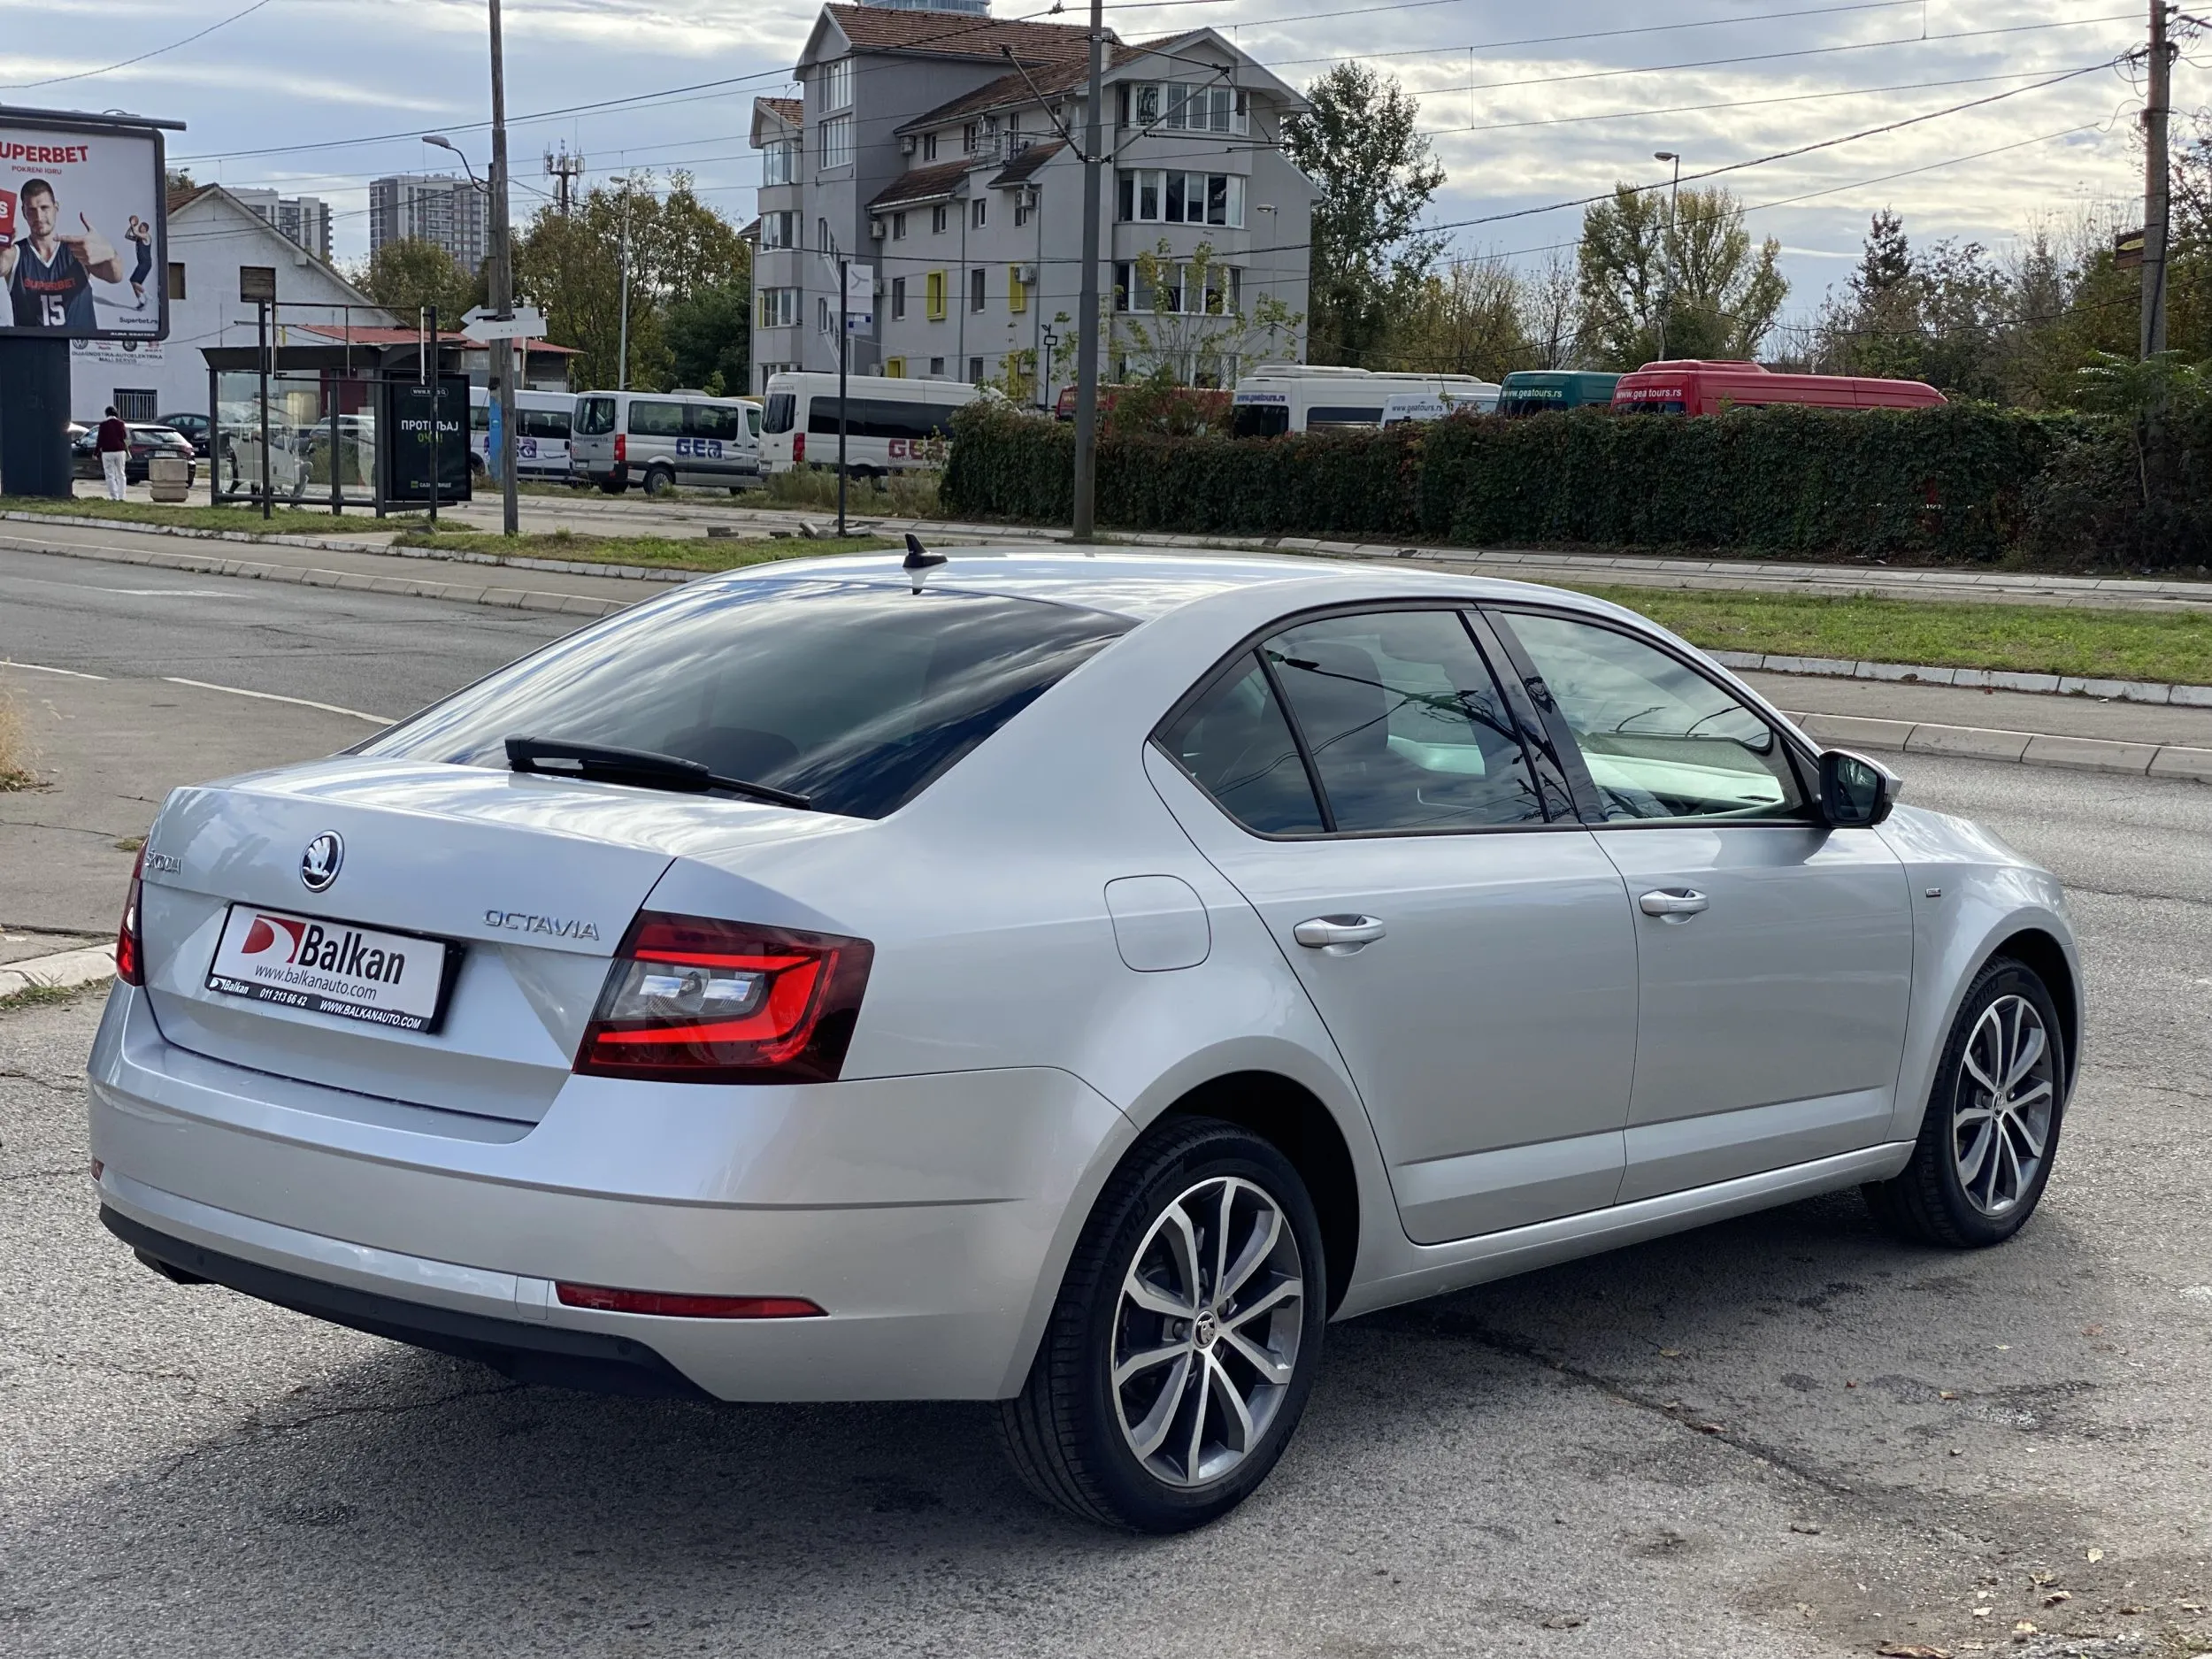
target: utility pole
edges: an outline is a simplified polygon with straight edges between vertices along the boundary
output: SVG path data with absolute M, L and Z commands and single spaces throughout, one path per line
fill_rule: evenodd
M 1102 0 L 1092 0 L 1083 190 L 1082 271 L 1078 325 L 1079 352 L 1071 531 L 1074 542 L 1088 543 L 1094 536 L 1095 456 L 1098 364 L 1100 222 L 1102 205 L 1103 40 Z
M 839 290 L 837 503 L 839 538 L 845 538 L 847 531 L 848 357 L 849 334 L 849 260 L 841 254 L 837 261 Z
M 629 247 L 632 180 L 626 177 L 619 180 L 624 192 L 619 253 L 619 309 L 617 391 L 626 390 L 630 271 Z
M 2149 19 L 2148 92 L 2142 119 L 2146 141 L 2145 226 L 2141 280 L 2140 356 L 2147 360 L 2167 349 L 2166 284 L 2170 209 L 2168 132 L 2170 106 L 2170 71 L 2174 49 L 2167 38 L 2169 4 L 2163 0 L 2151 0 Z
M 503 56 L 500 0 L 488 0 L 492 111 L 491 203 L 493 246 L 489 297 L 495 317 L 504 321 L 513 318 L 509 186 L 508 140 L 504 113 Z M 515 342 L 504 336 L 493 343 L 491 393 L 500 402 L 500 439 L 497 465 L 503 500 L 503 534 L 511 537 L 518 533 L 518 505 L 515 464 Z
M 1663 361 L 1668 358 L 1667 339 L 1674 293 L 1671 253 L 1663 243 L 1663 272 L 1666 286 L 1663 302 L 1659 342 L 1658 358 Z M 1681 157 L 1678 152 L 1655 152 L 1655 159 L 1672 163 L 1673 179 L 1671 184 L 1667 227 L 1669 241 L 1674 238 Z

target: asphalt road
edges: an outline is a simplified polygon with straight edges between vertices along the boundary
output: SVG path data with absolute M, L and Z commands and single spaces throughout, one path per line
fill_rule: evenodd
M 1869 1655 L 1886 1640 L 1968 1653 L 2187 1655 L 2212 1646 L 2212 1229 L 2204 1225 L 2205 1030 L 2212 1008 L 2212 795 L 2200 787 L 1913 758 L 1910 797 L 1980 816 L 2073 885 L 2093 1001 L 2089 1056 L 2048 1199 L 2014 1244 L 1970 1256 L 1900 1246 L 1874 1233 L 1855 1195 L 1840 1194 L 1333 1328 L 1307 1422 L 1273 1479 L 1237 1515 L 1194 1537 L 1144 1541 L 1096 1532 L 1037 1507 L 1001 1465 L 986 1407 L 716 1408 L 606 1400 L 514 1386 L 489 1372 L 149 1274 L 97 1226 L 84 1171 L 81 1067 L 98 1010 L 91 999 L 0 1018 L 0 1651 L 50 1655 L 856 1654 L 956 1655 Z
M 314 588 L 0 549 L 0 659 L 115 677 L 177 678 L 297 698 L 396 718 L 575 627 L 575 618 L 326 588 Z

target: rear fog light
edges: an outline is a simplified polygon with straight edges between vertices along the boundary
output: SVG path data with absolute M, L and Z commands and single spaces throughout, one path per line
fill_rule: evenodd
M 773 1319 L 826 1317 L 826 1310 L 810 1300 L 794 1297 L 704 1295 L 621 1289 L 557 1282 L 557 1294 L 562 1305 L 595 1310 L 614 1311 L 672 1317 L 746 1319 Z

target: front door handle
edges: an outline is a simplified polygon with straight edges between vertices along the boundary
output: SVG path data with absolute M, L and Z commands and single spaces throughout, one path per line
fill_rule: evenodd
M 1339 955 L 1348 955 L 1385 936 L 1386 927 L 1379 918 L 1363 915 L 1340 915 L 1311 918 L 1297 923 L 1293 929 L 1293 936 L 1300 945 Z
M 1678 924 L 1709 909 L 1709 900 L 1705 894 L 1688 888 L 1655 890 L 1641 895 L 1637 903 L 1644 914 Z

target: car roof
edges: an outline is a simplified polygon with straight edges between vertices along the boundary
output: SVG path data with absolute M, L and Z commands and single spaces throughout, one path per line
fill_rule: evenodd
M 1329 598 L 1359 599 L 1446 595 L 1475 601 L 1554 596 L 1591 609 L 1609 609 L 1587 597 L 1517 581 L 1441 571 L 1432 565 L 1402 565 L 1282 555 L 1247 554 L 1171 547 L 1145 550 L 1114 549 L 1088 552 L 1052 548 L 938 547 L 947 562 L 919 572 L 923 582 L 932 589 L 1026 598 L 1099 611 L 1142 623 L 1217 596 L 1264 587 L 1283 588 L 1286 606 L 1296 605 L 1298 587 L 1337 589 Z M 897 554 L 831 557 L 753 565 L 705 580 L 733 584 L 837 578 L 906 586 L 914 579 Z M 1367 593 L 1344 592 L 1348 583 L 1369 589 Z

